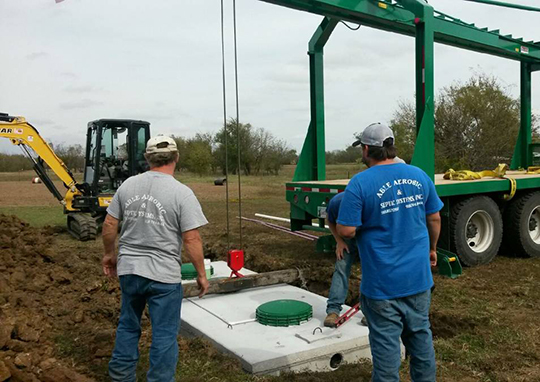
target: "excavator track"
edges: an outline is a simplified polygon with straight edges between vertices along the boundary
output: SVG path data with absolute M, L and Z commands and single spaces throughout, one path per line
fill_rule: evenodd
M 96 236 L 97 236 L 98 226 L 96 219 L 89 214 L 83 213 L 69 213 L 67 223 L 68 232 L 79 241 L 84 241 L 95 240 Z

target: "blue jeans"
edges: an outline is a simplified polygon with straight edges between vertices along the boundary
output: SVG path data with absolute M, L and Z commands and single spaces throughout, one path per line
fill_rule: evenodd
M 148 304 L 152 328 L 152 342 L 150 350 L 150 366 L 147 376 L 147 382 L 173 382 L 175 378 L 176 367 L 178 358 L 178 346 L 177 337 L 180 326 L 180 315 L 183 292 L 181 284 L 168 284 L 155 281 L 136 275 L 119 276 L 122 295 L 121 313 L 117 330 L 115 346 L 109 366 L 109 374 L 113 382 L 136 382 L 136 368 L 139 357 L 138 344 L 141 333 L 141 317 L 146 304 Z
M 339 315 L 347 295 L 349 284 L 349 279 L 352 263 L 358 259 L 359 255 L 356 241 L 354 240 L 346 240 L 346 242 L 350 252 L 348 253 L 344 250 L 344 259 L 336 261 L 327 303 L 327 308 L 326 310 L 327 314 L 331 313 L 335 313 Z
M 369 330 L 369 337 L 373 362 L 372 382 L 399 382 L 399 369 L 401 364 L 400 349 L 400 337 L 410 357 L 410 374 L 413 382 L 434 382 L 436 378 L 436 371 L 435 356 L 428 314 L 431 300 L 431 290 L 419 294 L 391 300 L 374 300 L 361 295 L 362 311 L 367 318 Z

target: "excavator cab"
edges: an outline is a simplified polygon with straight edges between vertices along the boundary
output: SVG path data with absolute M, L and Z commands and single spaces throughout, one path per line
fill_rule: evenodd
M 88 184 L 91 196 L 113 194 L 128 177 L 139 174 L 149 169 L 144 157 L 146 143 L 150 137 L 150 124 L 145 121 L 135 120 L 101 119 L 88 123 L 84 182 Z
M 94 239 L 105 216 L 108 207 L 116 191 L 128 177 L 139 174 L 149 169 L 144 156 L 146 143 L 150 137 L 150 125 L 147 121 L 116 119 L 100 119 L 88 123 L 85 162 L 84 181 L 81 186 L 82 194 L 74 196 L 71 202 L 71 211 L 67 211 L 67 229 L 72 235 L 82 241 Z

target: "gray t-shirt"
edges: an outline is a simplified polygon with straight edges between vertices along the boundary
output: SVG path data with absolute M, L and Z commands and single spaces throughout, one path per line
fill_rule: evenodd
M 118 189 L 107 211 L 112 217 L 123 221 L 119 242 L 119 251 L 117 267 L 118 275 L 134 274 L 164 283 L 181 283 L 181 252 L 183 243 L 181 233 L 200 227 L 208 223 L 203 213 L 200 205 L 192 190 L 178 181 L 173 176 L 154 171 L 148 171 L 142 174 L 128 178 Z

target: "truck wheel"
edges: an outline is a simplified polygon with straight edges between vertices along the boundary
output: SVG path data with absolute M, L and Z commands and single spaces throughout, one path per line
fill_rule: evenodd
M 468 266 L 480 265 L 489 263 L 497 254 L 502 240 L 503 226 L 501 214 L 497 205 L 491 198 L 484 196 L 477 196 L 461 201 L 453 207 L 451 212 L 450 227 L 451 242 L 455 251 L 463 263 Z
M 510 202 L 505 212 L 504 216 L 505 236 L 504 238 L 506 247 L 517 255 L 535 257 L 540 257 L 540 192 L 530 192 Z

